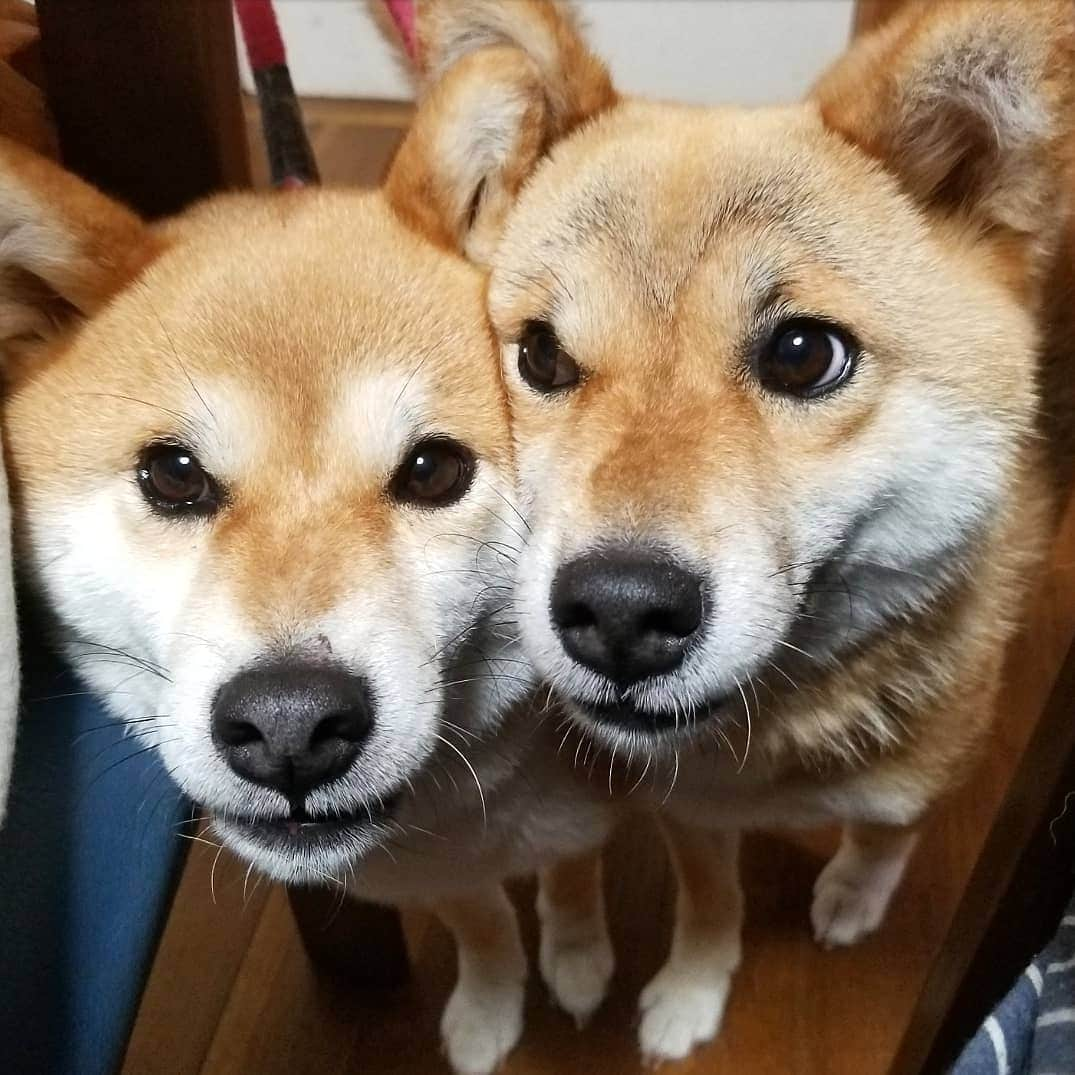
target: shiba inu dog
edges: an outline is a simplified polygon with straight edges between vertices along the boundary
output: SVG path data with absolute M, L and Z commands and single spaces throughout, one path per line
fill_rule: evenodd
M 469 108 L 444 116 L 421 210 L 451 222 L 443 237 L 492 270 L 488 299 L 510 389 L 527 538 L 518 562 L 516 613 L 527 653 L 585 732 L 604 747 L 634 799 L 661 808 L 681 886 L 672 955 L 642 996 L 641 1048 L 654 1058 L 679 1057 L 717 1032 L 740 949 L 742 906 L 736 871 L 737 831 L 752 826 L 845 823 L 841 848 L 816 881 L 811 921 L 820 943 L 849 945 L 879 926 L 929 807 L 966 771 L 990 723 L 1002 654 L 1048 529 L 1048 487 L 1037 433 L 1039 356 L 1043 343 L 1064 360 L 1071 336 L 1043 340 L 1043 310 L 1057 295 L 1054 255 L 1066 227 L 1075 10 L 1069 4 L 960 1 L 918 4 L 851 48 L 799 106 L 751 110 L 687 107 L 620 97 L 563 8 L 539 1 L 434 0 L 417 6 L 417 62 L 430 106 L 446 83 L 471 85 Z
M 224 195 L 154 229 L 44 159 L 6 143 L 0 150 L 0 328 L 6 359 L 4 422 L 21 565 L 54 614 L 58 639 L 86 681 L 145 748 L 155 747 L 177 783 L 210 814 L 222 842 L 275 879 L 335 881 L 373 900 L 433 905 L 459 941 L 459 979 L 442 1021 L 448 1057 L 459 1072 L 491 1072 L 520 1034 L 526 958 L 501 880 L 598 847 L 607 835 L 609 806 L 588 793 L 525 711 L 531 680 L 510 615 L 513 560 L 520 536 L 507 408 L 479 270 L 400 223 L 414 212 L 400 186 L 391 194 L 317 190 L 285 195 Z M 578 941 L 604 929 L 600 908 L 549 899 L 542 910 L 553 930 L 541 957 L 551 974 L 588 956 Z M 598 998 L 611 969 L 587 961 L 580 972 Z M 405 159 L 422 156 L 421 128 Z

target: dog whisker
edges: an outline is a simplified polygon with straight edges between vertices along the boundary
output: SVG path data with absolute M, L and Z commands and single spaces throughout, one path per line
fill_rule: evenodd
M 478 793 L 481 805 L 483 822 L 483 827 L 487 826 L 487 810 L 484 792 L 477 774 L 471 763 L 460 749 L 448 739 L 438 733 L 434 733 L 435 738 L 445 745 L 457 755 L 467 769 L 473 781 Z
M 646 758 L 646 762 L 641 774 L 636 781 L 627 792 L 627 797 L 631 797 L 642 783 L 649 772 L 653 761 L 653 754 L 647 751 Z
M 189 416 L 175 410 L 134 397 L 117 393 L 96 391 L 79 393 L 79 395 L 89 397 L 99 397 L 113 399 L 132 403 L 156 410 L 166 414 L 178 420 L 184 430 L 190 429 L 196 425 Z
M 725 745 L 731 754 L 734 761 L 737 767 L 737 772 L 741 772 L 743 764 L 740 760 L 738 755 L 726 731 L 722 728 L 718 727 L 715 731 L 716 735 Z
M 673 750 L 674 764 L 674 768 L 670 783 L 661 803 L 662 808 L 666 805 L 672 794 L 678 781 L 680 762 L 679 750 L 675 746 Z
M 579 766 L 579 755 L 583 746 L 586 742 L 586 737 L 580 736 L 579 742 L 577 745 L 573 763 L 573 769 L 577 770 Z
M 98 760 L 116 748 L 128 745 L 133 741 L 137 741 L 156 734 L 158 730 L 156 726 L 137 732 L 129 732 L 125 730 L 121 736 L 112 742 L 107 744 L 95 753 L 86 764 L 91 765 Z

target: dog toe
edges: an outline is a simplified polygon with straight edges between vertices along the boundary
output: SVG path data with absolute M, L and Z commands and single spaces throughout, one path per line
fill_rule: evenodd
M 445 1052 L 454 1071 L 460 1075 L 490 1075 L 495 1072 L 520 1038 L 523 1027 L 523 1006 L 524 994 L 522 985 L 505 985 L 499 989 L 479 992 L 459 987 L 453 992 L 443 1015 L 441 1029 Z
M 825 947 L 840 947 L 853 945 L 875 931 L 882 921 L 888 902 L 888 894 L 862 882 L 862 879 L 845 876 L 839 870 L 827 871 L 822 872 L 815 887 L 811 916 L 815 939 Z
M 640 1047 L 644 1057 L 651 1062 L 683 1059 L 698 1045 L 714 1038 L 719 1031 L 730 987 L 731 975 L 723 973 L 697 973 L 685 968 L 666 967 L 646 987 L 639 1000 L 642 1016 L 639 1034 Z
M 614 955 L 608 936 L 602 933 L 581 941 L 564 941 L 546 933 L 542 938 L 540 954 L 540 968 L 542 976 L 555 1002 L 574 1019 L 580 1027 L 593 1015 L 606 996 L 614 967 Z

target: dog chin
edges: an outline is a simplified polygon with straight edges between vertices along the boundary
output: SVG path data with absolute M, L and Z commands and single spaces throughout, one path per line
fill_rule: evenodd
M 342 875 L 385 842 L 392 830 L 392 816 L 396 803 L 390 800 L 346 815 L 328 815 L 320 817 L 294 817 L 246 818 L 229 814 L 227 819 L 213 818 L 213 829 L 230 849 L 274 880 L 286 883 L 323 884 L 342 880 Z
M 590 735 L 611 745 L 643 741 L 653 744 L 676 741 L 689 738 L 703 725 L 710 726 L 725 716 L 732 695 L 727 694 L 712 697 L 703 703 L 669 709 L 652 709 L 626 698 L 610 703 L 598 703 L 569 698 L 565 700 L 568 713 Z

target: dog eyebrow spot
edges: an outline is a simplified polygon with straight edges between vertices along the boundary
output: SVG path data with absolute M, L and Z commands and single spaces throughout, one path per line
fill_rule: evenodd
M 514 335 L 522 332 L 526 323 L 534 320 L 554 322 L 563 311 L 563 299 L 574 297 L 564 286 L 562 278 L 547 266 L 543 264 L 535 270 L 520 270 L 516 269 L 504 272 L 503 277 L 516 289 L 521 292 L 531 293 L 538 290 L 542 296 L 542 303 L 538 308 L 529 310 L 527 316 L 521 320 Z M 550 280 L 555 280 L 563 292 L 554 285 Z
M 774 278 L 766 272 L 763 279 L 752 277 L 747 279 L 748 287 L 752 293 L 749 301 L 754 317 L 759 320 L 763 319 L 768 320 L 786 310 L 792 303 L 789 293 L 792 289 L 792 282 L 784 277 Z

